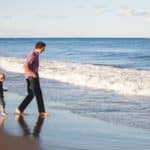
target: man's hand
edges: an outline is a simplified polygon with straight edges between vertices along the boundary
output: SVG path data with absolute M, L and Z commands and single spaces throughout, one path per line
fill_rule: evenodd
M 37 76 L 34 72 L 32 75 L 33 78 L 36 78 Z
M 7 92 L 9 90 L 7 89 L 3 89 L 4 92 Z

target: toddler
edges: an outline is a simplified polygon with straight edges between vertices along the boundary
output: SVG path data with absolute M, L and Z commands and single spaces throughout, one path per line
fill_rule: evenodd
M 7 91 L 7 89 L 3 89 L 3 83 L 5 79 L 5 74 L 1 72 L 0 73 L 0 114 L 5 116 L 7 113 L 5 111 L 5 107 L 4 94 L 3 95 L 4 91 Z

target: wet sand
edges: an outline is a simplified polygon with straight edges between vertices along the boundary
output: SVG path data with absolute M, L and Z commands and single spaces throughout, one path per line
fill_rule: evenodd
M 13 136 L 6 133 L 1 129 L 0 130 L 0 149 L 3 150 L 37 150 L 38 148 L 34 140 L 32 140 L 22 137 Z
M 150 150 L 150 132 L 146 130 L 135 128 L 128 127 L 120 125 L 113 124 L 95 119 L 93 118 L 83 117 L 77 114 L 75 114 L 69 111 L 49 108 L 47 108 L 49 115 L 47 118 L 39 118 L 37 112 L 36 103 L 34 102 L 29 106 L 26 112 L 26 115 L 22 117 L 15 116 L 14 111 L 20 101 L 21 97 L 12 93 L 8 93 L 6 97 L 7 97 L 7 108 L 8 116 L 2 119 L 4 123 L 1 123 L 1 128 L 4 130 L 0 132 L 0 148 L 7 150 L 3 145 L 9 145 L 8 150 L 13 147 L 15 150 L 23 148 L 30 150 L 30 149 L 35 150 L 33 149 L 46 150 L 98 150 L 102 149 L 107 150 L 135 150 L 133 149 L 140 150 Z M 56 105 L 54 106 L 64 105 L 60 103 L 49 102 L 49 106 Z M 4 135 L 4 131 L 6 132 Z

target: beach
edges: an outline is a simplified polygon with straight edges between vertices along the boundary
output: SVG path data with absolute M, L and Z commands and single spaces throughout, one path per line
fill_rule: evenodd
M 25 115 L 21 117 L 15 115 L 14 112 L 15 109 L 23 97 L 18 94 L 10 92 L 6 94 L 7 104 L 7 109 L 8 115 L 4 119 L 3 124 L 1 127 L 6 133 L 10 135 L 9 138 L 7 138 L 1 134 L 2 139 L 7 143 L 7 139 L 12 138 L 12 136 L 17 136 L 18 140 L 24 139 L 22 143 L 18 143 L 20 146 L 24 144 L 25 139 L 25 145 L 30 147 L 32 142 L 34 143 L 35 149 L 44 150 L 98 150 L 102 149 L 107 150 L 127 150 L 125 149 L 132 150 L 134 149 L 139 150 L 148 150 L 150 147 L 150 142 L 149 144 L 150 137 L 149 130 L 145 130 L 133 127 L 128 127 L 124 125 L 111 123 L 93 118 L 79 115 L 81 114 L 74 113 L 68 110 L 62 109 L 64 105 L 63 103 L 51 101 L 46 106 L 49 116 L 46 118 L 39 118 L 38 115 L 36 105 L 34 100 L 31 104 L 27 110 Z M 16 146 L 15 142 L 13 142 L 12 146 Z M 17 137 L 13 137 L 14 141 Z M 48 96 L 51 96 L 50 92 Z
M 0 19 L 0 120 L 0 150 L 150 150 L 150 0 L 125 0 L 107 0 L 103 1 L 97 0 L 40 0 L 21 1 L 17 0 L 1 0 Z
M 34 150 L 38 149 L 35 143 L 34 142 L 34 141 L 24 138 L 20 137 L 22 138 L 6 134 L 3 130 L 0 129 L 0 140 L 1 138 L 0 143 L 0 148 L 6 150 L 12 150 L 10 149 L 21 150 L 19 149 L 23 150 L 27 150 L 26 149 L 30 150 Z
M 34 143 L 32 148 L 37 147 L 34 149 L 47 150 L 88 150 L 97 150 L 101 149 L 108 150 L 127 150 L 125 149 L 131 150 L 135 149 L 140 150 L 149 150 L 150 146 L 149 142 L 150 138 L 149 132 L 143 131 L 138 129 L 117 125 L 112 124 L 94 119 L 79 116 L 68 111 L 51 109 L 49 113 L 49 117 L 43 119 L 43 121 L 39 120 L 36 113 L 27 114 L 23 117 L 19 118 L 13 114 L 13 110 L 9 110 L 7 118 L 6 118 L 3 126 L 3 130 L 12 136 L 8 138 L 1 134 L 1 139 L 4 139 L 3 143 L 8 141 L 13 136 L 17 136 L 17 141 L 12 144 L 12 146 L 19 146 L 24 145 L 30 148 L 31 146 L 31 141 Z M 11 103 L 6 104 L 11 106 Z M 55 103 L 55 105 L 61 105 L 56 103 Z M 15 141 L 16 138 L 13 138 L 13 140 Z M 19 140 L 24 142 L 18 142 Z
M 25 39 L 21 38 L 15 39 L 0 39 L 0 70 L 6 74 L 6 80 L 3 87 L 9 90 L 4 93 L 6 104 L 6 111 L 9 114 L 5 117 L 0 116 L 1 131 L 0 137 L 2 143 L 8 142 L 10 147 L 25 147 L 26 149 L 47 150 L 98 150 L 102 149 L 107 150 L 150 150 L 150 142 L 150 121 L 149 117 L 150 107 L 149 95 L 150 81 L 149 60 L 147 56 L 149 48 L 149 40 L 142 38 L 138 39 L 134 38 L 120 38 L 116 39 L 108 38 L 109 39 L 101 38 L 73 38 L 69 39 L 61 38 L 43 38 L 42 40 L 46 42 L 48 46 L 45 52 L 40 58 L 40 66 L 39 73 L 41 86 L 44 98 L 44 101 L 48 117 L 39 119 L 36 101 L 35 98 L 25 111 L 25 115 L 20 117 L 15 114 L 15 110 L 27 94 L 26 89 L 26 82 L 23 72 L 23 63 L 26 56 L 32 49 L 34 44 L 38 39 L 34 38 L 29 38 Z M 4 148 L 4 144 L 0 144 L 0 149 Z M 16 140 L 22 142 L 15 143 Z

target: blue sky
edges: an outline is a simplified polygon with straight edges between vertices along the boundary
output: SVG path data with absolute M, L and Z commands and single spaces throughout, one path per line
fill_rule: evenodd
M 0 7 L 1 5 L 0 14 L 0 37 L 150 37 L 150 0 L 113 0 L 51 0 L 0 0 Z

